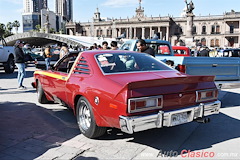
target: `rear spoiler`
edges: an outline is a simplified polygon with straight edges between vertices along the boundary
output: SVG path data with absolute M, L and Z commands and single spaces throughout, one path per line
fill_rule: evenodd
M 207 82 L 214 82 L 215 76 L 189 76 L 189 75 L 186 77 L 176 77 L 160 79 L 156 79 L 143 81 L 139 81 L 131 82 L 125 85 L 123 88 L 128 88 L 129 90 L 134 89 L 141 88 L 154 87 L 167 85 L 182 84 L 190 83 Z

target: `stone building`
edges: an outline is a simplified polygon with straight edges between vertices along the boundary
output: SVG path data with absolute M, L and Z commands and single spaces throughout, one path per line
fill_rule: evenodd
M 86 22 L 82 23 L 72 22 L 67 23 L 66 26 L 67 34 L 73 35 L 116 38 L 123 35 L 128 39 L 132 39 L 143 38 L 149 39 L 154 37 L 154 35 L 158 35 L 159 38 L 165 40 L 170 41 L 172 45 L 186 45 L 185 41 L 188 37 L 186 36 L 187 32 L 187 17 L 174 17 L 170 16 L 160 17 L 148 17 L 144 15 L 144 9 L 139 2 L 139 6 L 136 10 L 136 14 L 131 18 L 121 19 L 102 20 L 98 8 L 94 14 L 92 22 Z M 239 47 L 240 41 L 240 12 L 236 12 L 232 10 L 231 12 L 227 12 L 222 15 L 218 15 L 214 16 L 213 15 L 205 16 L 193 16 L 192 36 L 192 40 L 194 45 L 205 45 L 209 47 Z

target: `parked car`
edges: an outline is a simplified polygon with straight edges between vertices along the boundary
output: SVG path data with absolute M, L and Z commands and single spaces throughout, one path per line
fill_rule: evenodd
M 141 54 L 135 52 L 120 50 L 93 50 L 79 53 L 72 53 L 65 56 L 56 63 L 52 70 L 37 70 L 34 74 L 34 82 L 31 84 L 37 89 L 38 103 L 47 103 L 51 101 L 60 102 L 72 108 L 76 116 L 81 133 L 87 137 L 94 138 L 101 136 L 105 133 L 107 127 L 113 127 L 121 129 L 123 132 L 131 134 L 141 131 L 154 128 L 170 127 L 194 121 L 203 122 L 209 122 L 208 116 L 214 114 L 218 114 L 221 104 L 218 98 L 218 91 L 214 82 L 214 76 L 193 76 L 184 74 L 169 67 L 164 63 L 147 54 Z
M 223 49 L 218 51 L 217 56 L 220 57 L 240 57 L 240 49 L 234 48 L 230 48 L 232 49 Z
M 169 42 L 168 41 L 147 39 L 145 40 L 147 44 L 147 45 L 155 49 L 156 56 L 155 58 L 164 62 L 166 62 L 170 60 L 174 62 L 175 67 L 180 71 L 187 74 L 194 75 L 212 75 L 216 76 L 215 80 L 218 81 L 224 81 L 229 83 L 229 81 L 235 81 L 240 80 L 240 62 L 239 57 L 195 57 L 177 56 L 174 54 L 173 49 Z M 136 51 L 137 49 L 137 40 L 129 40 L 124 43 L 124 44 L 119 48 L 123 50 Z
M 12 46 L 7 46 L 7 45 L 4 39 L 0 36 L 0 68 L 3 67 L 5 71 L 5 73 L 13 73 L 15 69 L 15 62 L 14 58 L 15 56 L 14 47 Z
M 31 49 L 27 48 L 23 48 L 23 52 L 25 53 L 25 61 L 27 62 L 31 62 L 35 61 L 36 58 L 40 57 L 40 55 L 36 54 L 31 51 Z
M 44 49 L 42 48 L 33 48 L 32 51 L 34 54 L 42 56 L 44 51 Z
M 174 52 L 174 56 L 184 56 L 188 57 L 191 56 L 190 49 L 188 47 L 184 46 L 172 46 L 173 52 Z
M 34 64 L 35 62 L 35 67 L 41 69 L 45 69 L 46 68 L 46 64 L 45 60 L 43 56 L 38 56 L 40 57 L 35 58 Z M 53 54 L 51 58 L 50 65 L 52 68 L 55 64 L 59 59 L 59 54 Z

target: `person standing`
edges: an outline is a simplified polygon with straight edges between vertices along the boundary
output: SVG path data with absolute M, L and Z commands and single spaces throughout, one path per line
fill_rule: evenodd
M 205 57 L 209 57 L 209 51 L 207 47 L 205 45 L 201 51 L 200 51 L 198 56 Z
M 112 41 L 110 45 L 111 45 L 111 50 L 118 50 L 118 48 L 117 41 Z
M 17 76 L 18 82 L 18 89 L 22 90 L 27 88 L 24 86 L 23 85 L 23 81 L 26 74 L 25 69 L 25 56 L 23 51 L 22 48 L 24 46 L 24 42 L 23 42 L 19 40 L 18 39 L 15 43 L 15 50 L 14 48 L 15 54 L 15 62 L 18 69 L 18 78 Z
M 49 46 L 47 46 L 44 51 L 45 65 L 46 63 L 46 70 L 47 70 L 51 67 L 50 64 L 52 55 L 51 52 L 51 47 Z
M 60 59 L 69 53 L 68 47 L 66 43 L 63 43 L 61 48 L 60 51 Z
M 137 47 L 139 52 L 146 53 L 153 56 L 154 58 L 155 56 L 155 51 L 153 49 L 146 45 L 146 44 L 145 40 L 141 39 L 139 39 L 137 43 Z
M 108 46 L 108 42 L 107 41 L 103 41 L 102 44 L 102 50 L 107 50 L 111 48 L 109 47 Z

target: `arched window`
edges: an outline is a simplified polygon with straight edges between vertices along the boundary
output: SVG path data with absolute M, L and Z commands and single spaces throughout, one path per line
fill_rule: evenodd
M 215 47 L 220 47 L 220 43 L 219 39 L 216 39 L 215 42 Z
M 202 38 L 201 41 L 202 46 L 206 46 L 206 39 L 204 38 Z
M 212 25 L 211 34 L 215 34 L 216 30 L 215 32 L 215 25 Z
M 234 26 L 232 25 L 230 25 L 230 33 L 234 33 Z
M 206 25 L 202 26 L 202 34 L 206 34 L 206 26 L 204 26 Z
M 218 24 L 216 27 L 216 34 L 220 34 L 220 26 Z
M 192 32 L 194 34 L 196 34 L 196 26 L 194 24 Z
M 212 39 L 211 38 L 210 47 L 214 47 L 215 45 L 215 41 L 216 40 Z

